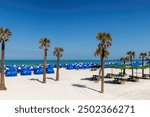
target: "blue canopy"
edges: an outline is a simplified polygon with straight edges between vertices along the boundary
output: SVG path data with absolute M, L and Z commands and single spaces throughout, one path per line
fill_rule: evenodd
M 150 60 L 146 63 L 149 64 L 150 64 Z
M 67 68 L 66 69 L 70 70 L 74 69 L 74 66 L 71 64 L 67 65 Z
M 17 71 L 16 70 L 11 68 L 11 69 L 6 70 L 5 75 L 9 77 L 13 76 L 17 76 Z
M 133 66 L 140 66 L 141 64 L 141 62 L 137 61 L 133 63 Z
M 48 68 L 54 68 L 54 65 L 48 65 Z
M 19 74 L 24 75 L 31 75 L 31 70 L 26 68 L 22 69 L 21 68 L 21 73 Z
M 30 69 L 28 70 L 34 71 L 35 68 L 32 66 L 28 68 Z
M 53 74 L 54 73 L 54 69 L 49 67 L 47 68 L 46 69 L 46 73 L 49 74 Z
M 75 69 L 79 70 L 77 69 L 79 69 L 79 65 L 75 65 L 74 68 Z
M 34 70 L 34 74 L 39 75 L 39 74 L 43 74 L 43 69 L 41 68 L 35 68 Z

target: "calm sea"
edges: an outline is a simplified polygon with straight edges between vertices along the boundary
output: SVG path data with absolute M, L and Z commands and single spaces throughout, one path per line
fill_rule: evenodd
M 5 65 L 24 65 L 22 64 L 26 65 L 30 65 L 43 64 L 43 60 L 5 60 Z M 61 60 L 60 63 L 63 64 L 78 63 L 96 63 L 97 64 L 101 62 L 98 60 Z M 56 60 L 47 60 L 47 64 L 56 64 Z M 111 62 L 114 60 L 107 60 L 104 62 Z

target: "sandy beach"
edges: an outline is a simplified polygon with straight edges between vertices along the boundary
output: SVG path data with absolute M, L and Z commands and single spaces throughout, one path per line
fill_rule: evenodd
M 105 78 L 105 93 L 103 94 L 99 93 L 100 89 L 100 82 L 96 82 L 91 80 L 91 76 L 97 74 L 98 74 L 98 70 L 96 71 L 90 71 L 90 69 L 82 70 L 67 70 L 61 67 L 60 72 L 60 81 L 55 81 L 55 74 L 47 74 L 47 83 L 45 84 L 41 83 L 43 76 L 44 75 L 42 75 L 20 76 L 19 73 L 17 77 L 6 77 L 6 81 L 7 91 L 0 91 L 0 99 L 2 100 L 7 99 L 20 100 L 86 100 L 138 100 L 146 100 L 150 99 L 150 80 L 146 79 L 142 79 L 138 82 L 125 81 L 127 82 L 124 85 L 114 84 L 112 82 L 113 79 Z M 111 69 L 106 67 L 105 71 L 105 75 L 107 73 L 111 73 Z M 117 69 L 113 69 L 113 73 L 118 73 L 121 71 Z M 127 74 L 131 74 L 131 70 L 126 70 Z M 138 70 L 138 75 L 141 76 L 141 70 Z M 149 69 L 145 69 L 145 73 L 149 73 Z

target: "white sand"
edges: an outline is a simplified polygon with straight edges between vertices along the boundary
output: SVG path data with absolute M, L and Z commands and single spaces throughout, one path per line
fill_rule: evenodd
M 39 99 L 40 100 L 65 99 L 70 100 L 72 99 L 81 100 L 85 99 L 90 100 L 97 99 L 95 100 L 106 99 L 111 99 L 115 100 L 120 99 L 125 99 L 136 100 L 134 99 L 143 100 L 150 99 L 150 80 L 144 79 L 140 79 L 140 81 L 138 82 L 126 82 L 125 84 L 121 85 L 117 84 L 107 83 L 106 82 L 111 81 L 113 80 L 111 79 L 107 79 L 105 78 L 105 92 L 104 94 L 99 93 L 100 89 L 100 83 L 101 82 L 97 83 L 94 81 L 88 80 L 90 79 L 92 75 L 98 74 L 98 70 L 96 71 L 90 71 L 90 69 L 84 70 L 72 70 L 60 69 L 60 81 L 55 81 L 55 74 L 47 74 L 47 82 L 48 83 L 44 84 L 38 81 L 42 81 L 43 75 L 22 76 L 18 75 L 17 77 L 6 77 L 6 83 L 7 91 L 0 91 L 0 99 L 11 99 L 15 100 L 20 99 L 31 99 L 35 100 Z M 107 73 L 111 73 L 111 69 L 105 69 L 105 74 Z M 116 73 L 120 72 L 120 70 L 114 69 L 113 72 Z M 85 87 L 82 87 L 72 86 L 77 84 L 83 86 Z M 126 70 L 128 74 L 131 74 L 131 70 Z M 141 76 L 141 70 L 138 70 L 139 76 Z M 145 70 L 145 73 L 149 73 L 149 69 Z M 136 70 L 133 71 L 136 72 Z

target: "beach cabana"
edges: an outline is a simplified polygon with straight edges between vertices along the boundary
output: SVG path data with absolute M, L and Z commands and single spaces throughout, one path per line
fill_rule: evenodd
M 24 68 L 23 70 L 22 68 L 20 74 L 23 75 L 31 75 L 31 70 L 30 69 Z
M 61 65 L 63 69 L 64 68 L 67 66 L 64 64 Z
M 66 69 L 69 70 L 75 69 L 74 68 L 74 66 L 72 64 L 68 64 L 70 65 L 67 65 Z
M 18 67 L 17 68 L 17 72 L 21 72 L 22 67 L 20 66 Z
M 143 78 L 147 78 L 150 79 L 150 65 L 145 65 L 147 66 L 142 66 L 142 69 L 146 69 L 149 68 L 149 74 L 143 74 Z
M 84 66 L 80 64 L 79 67 L 80 69 L 84 69 Z
M 54 74 L 54 69 L 50 67 L 49 67 L 47 68 L 46 69 L 46 73 L 49 74 Z
M 137 70 L 143 68 L 140 66 L 131 66 L 126 69 L 131 69 L 132 70 L 136 69 L 136 76 L 132 75 L 134 76 L 131 75 L 130 74 L 128 80 L 130 81 L 139 82 L 139 79 Z
M 43 74 L 43 69 L 41 68 L 35 68 L 34 70 L 34 74 L 39 75 L 39 74 Z
M 30 71 L 34 71 L 34 67 L 32 66 L 30 67 L 29 68 Z
M 17 71 L 13 68 L 9 68 L 11 69 L 6 70 L 5 75 L 8 77 L 17 76 Z
M 126 69 L 127 66 L 125 65 L 122 65 L 118 66 L 112 66 L 116 69 L 120 69 L 121 71 L 119 74 L 115 75 L 113 76 L 115 76 L 114 81 L 114 83 L 123 84 L 125 84 L 125 80 L 124 77 L 123 79 L 124 75 L 122 71 L 122 70 Z
M 138 69 L 141 69 L 141 66 L 131 66 L 126 69 L 133 69 L 134 70 L 135 68 L 136 72 L 136 77 L 138 77 Z
M 79 70 L 79 65 L 75 65 L 74 68 L 74 69 Z
M 48 68 L 54 68 L 55 65 L 48 65 Z

